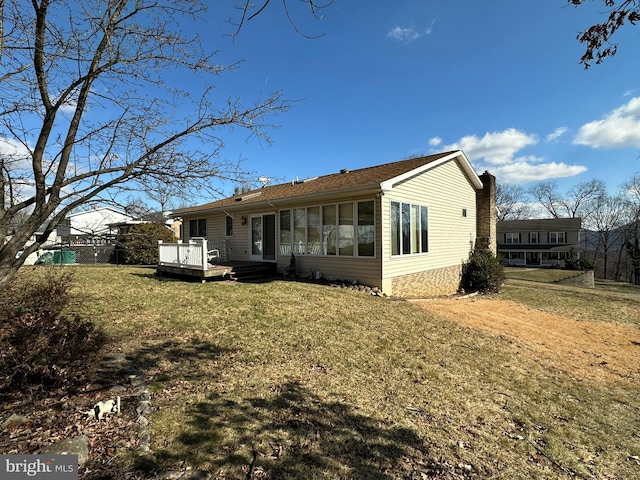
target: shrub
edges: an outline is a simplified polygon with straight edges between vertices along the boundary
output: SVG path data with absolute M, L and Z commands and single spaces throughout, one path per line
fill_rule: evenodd
M 581 258 L 579 259 L 577 255 L 572 249 L 567 256 L 565 260 L 565 264 L 563 268 L 567 270 L 593 270 L 594 268 L 593 264 L 592 264 L 586 260 Z
M 175 241 L 175 237 L 172 231 L 163 224 L 159 223 L 143 223 L 141 224 L 133 225 L 126 234 L 122 235 L 119 242 L 119 247 L 123 253 L 123 257 L 124 263 L 132 265 L 154 265 L 158 263 L 158 240 L 171 243 Z
M 498 293 L 506 277 L 504 268 L 499 259 L 494 254 L 489 251 L 483 250 L 472 251 L 468 261 L 463 263 L 462 270 L 462 279 L 461 285 L 465 292 Z
M 4 390 L 36 393 L 66 386 L 73 386 L 89 373 L 105 343 L 107 337 L 92 323 L 64 315 L 63 311 L 69 302 L 73 276 L 69 273 L 49 273 L 43 278 L 25 280 L 21 278 L 11 283 L 0 300 L 0 387 Z

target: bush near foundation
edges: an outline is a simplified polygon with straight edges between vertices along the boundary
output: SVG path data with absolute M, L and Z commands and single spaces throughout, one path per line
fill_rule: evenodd
M 461 288 L 466 292 L 495 293 L 499 291 L 506 278 L 504 268 L 499 259 L 492 252 L 485 250 L 478 250 L 471 253 L 468 261 L 463 263 Z
M 73 275 L 67 272 L 46 272 L 44 276 L 34 274 L 34 278 L 20 277 L 12 282 L 0 298 L 0 391 L 19 391 L 37 396 L 53 389 L 76 386 L 90 373 L 106 341 L 106 336 L 93 323 L 62 314 L 69 302 Z

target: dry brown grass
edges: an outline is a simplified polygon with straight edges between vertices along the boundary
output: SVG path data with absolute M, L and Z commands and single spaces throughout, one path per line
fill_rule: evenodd
M 153 270 L 134 268 L 83 268 L 78 270 L 78 303 L 72 308 L 102 324 L 113 338 L 113 349 L 121 349 L 146 372 L 153 390 L 155 411 L 151 416 L 153 455 L 134 467 L 147 470 L 178 469 L 185 465 L 211 471 L 214 478 L 296 478 L 335 478 L 391 479 L 402 478 L 636 478 L 640 476 L 638 422 L 640 390 L 636 381 L 601 383 L 569 374 L 562 367 L 540 359 L 530 347 L 508 336 L 492 335 L 441 318 L 415 304 L 393 301 L 318 285 L 278 281 L 257 284 L 217 282 L 202 284 L 154 278 Z M 532 307 L 536 294 L 557 307 L 596 322 L 623 322 L 617 317 L 636 310 L 620 297 L 577 296 L 574 304 L 567 303 L 574 295 L 540 285 L 533 287 L 508 286 L 503 297 Z M 593 303 L 607 303 L 606 308 L 592 308 Z M 607 319 L 606 312 L 619 312 Z
M 501 298 L 514 301 L 545 312 L 563 315 L 581 320 L 606 323 L 618 323 L 639 326 L 640 318 L 638 311 L 638 305 L 640 301 L 640 288 L 637 289 L 638 293 L 634 295 L 600 288 L 593 289 L 551 284 L 542 286 L 531 282 L 524 282 L 516 280 L 507 280 L 501 294 Z
M 562 280 L 575 275 L 580 272 L 555 268 L 509 267 L 505 267 L 505 273 L 508 278 L 515 279 L 533 281 L 550 283 L 555 281 Z

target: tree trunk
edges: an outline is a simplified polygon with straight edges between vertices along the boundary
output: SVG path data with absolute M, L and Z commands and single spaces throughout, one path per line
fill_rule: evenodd
M 9 244 L 11 241 L 0 248 L 0 292 L 7 288 L 8 284 L 14 279 L 20 267 L 24 262 L 26 258 L 31 251 L 24 253 L 21 257 L 17 258 L 16 257 L 21 248 Z

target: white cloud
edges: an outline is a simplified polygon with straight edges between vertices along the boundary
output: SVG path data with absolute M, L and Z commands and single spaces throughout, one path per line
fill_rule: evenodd
M 411 27 L 407 27 L 405 28 L 397 26 L 389 32 L 388 32 L 386 36 L 403 43 L 410 43 L 416 40 L 422 36 L 418 31 Z
M 70 115 L 74 114 L 77 106 L 77 103 L 73 102 L 66 102 L 60 107 L 60 111 L 65 114 Z
M 430 35 L 432 33 L 435 22 L 435 20 L 431 20 L 433 21 L 422 31 L 411 26 L 407 27 L 403 27 L 397 26 L 387 33 L 387 37 L 391 38 L 397 41 L 407 44 L 412 42 L 426 35 Z
M 5 162 L 5 167 L 9 169 L 13 189 L 12 192 L 15 196 L 14 200 L 24 199 L 34 194 L 33 182 L 30 175 L 31 159 L 29 149 L 22 144 L 12 139 L 0 136 L 0 154 Z M 5 194 L 9 194 L 8 190 Z
M 30 154 L 29 149 L 22 144 L 12 139 L 0 136 L 0 155 L 2 155 L 6 161 L 8 160 L 12 164 L 10 168 L 17 169 L 28 167 L 30 163 Z
M 477 159 L 483 158 L 488 163 L 492 165 L 501 165 L 511 163 L 515 154 L 524 147 L 537 143 L 537 139 L 535 135 L 530 135 L 515 129 L 511 128 L 500 132 L 495 132 L 487 133 L 481 138 L 474 135 L 466 136 L 455 143 L 444 147 L 443 150 L 453 150 L 460 149 L 464 151 L 467 157 Z
M 592 121 L 583 125 L 579 130 L 573 141 L 574 144 L 585 145 L 594 148 L 622 148 L 631 147 L 640 148 L 640 97 L 634 97 L 625 104 L 606 115 L 603 119 Z
M 548 141 L 552 141 L 557 139 L 565 133 L 567 132 L 567 128 L 565 127 L 559 127 L 550 134 L 547 135 L 546 140 Z
M 436 136 L 430 139 L 429 139 L 428 143 L 429 145 L 434 147 L 438 146 L 442 143 L 442 139 L 441 138 Z
M 498 181 L 509 184 L 519 184 L 550 179 L 575 176 L 587 170 L 586 166 L 578 165 L 571 165 L 561 162 L 549 162 L 543 157 L 531 155 L 516 155 L 524 148 L 538 143 L 537 136 L 510 127 L 504 131 L 487 133 L 481 138 L 475 135 L 465 136 L 458 141 L 442 148 L 443 151 L 461 149 L 472 162 L 477 171 L 487 170 L 497 177 Z
M 586 167 L 579 165 L 569 165 L 562 162 L 531 163 L 528 157 L 525 157 L 516 159 L 511 163 L 490 168 L 490 172 L 497 177 L 498 181 L 507 184 L 520 184 L 557 178 L 570 177 L 577 175 L 586 171 Z
M 428 35 L 430 35 L 432 33 L 435 22 L 435 20 L 432 20 L 431 24 L 425 29 L 425 33 Z

